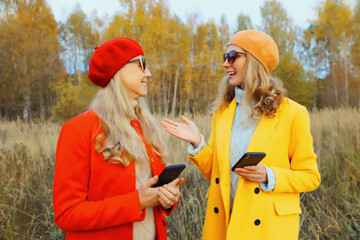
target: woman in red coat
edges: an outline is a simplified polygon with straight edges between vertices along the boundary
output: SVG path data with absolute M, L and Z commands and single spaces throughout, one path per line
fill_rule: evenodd
M 156 121 L 152 116 L 142 98 L 147 95 L 147 83 L 152 74 L 146 67 L 143 50 L 137 42 L 128 38 L 115 38 L 98 47 L 90 60 L 88 76 L 93 83 L 101 87 L 91 104 L 91 109 L 73 118 L 62 127 L 57 146 L 55 175 L 53 193 L 55 221 L 60 228 L 67 232 L 66 239 L 143 239 L 166 239 L 166 222 L 164 214 L 168 216 L 176 205 L 180 195 L 179 187 L 185 179 L 177 179 L 168 184 L 158 188 L 150 188 L 153 184 L 157 182 L 158 176 L 165 167 L 164 157 L 168 155 Z

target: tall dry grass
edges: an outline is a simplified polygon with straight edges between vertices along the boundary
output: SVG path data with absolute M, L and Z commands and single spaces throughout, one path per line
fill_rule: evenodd
M 359 109 L 347 109 L 341 108 L 336 110 L 327 109 L 311 113 L 311 129 L 314 140 L 314 145 L 315 151 L 318 156 L 318 164 L 322 179 L 322 183 L 316 191 L 302 195 L 303 218 L 301 224 L 301 231 L 300 235 L 304 239 L 360 239 L 360 135 L 360 113 Z
M 53 223 L 52 198 L 52 186 L 54 171 L 55 148 L 60 129 L 60 125 L 49 123 L 38 123 L 8 122 L 2 121 L 0 125 L 0 239 L 64 239 L 64 233 Z M 300 239 L 359 239 L 360 231 L 360 109 L 342 109 L 332 110 L 326 109 L 310 113 L 311 128 L 314 139 L 314 145 L 318 158 L 318 163 L 322 178 L 322 183 L 315 192 L 301 194 L 302 208 Z M 209 184 L 189 161 L 186 155 L 187 144 L 168 135 L 167 141 L 174 157 L 169 162 L 174 163 L 185 162 L 187 166 L 186 170 L 182 175 L 187 180 L 182 187 L 182 196 L 179 204 L 173 215 L 168 218 L 168 231 L 169 239 L 200 239 L 205 213 L 206 202 L 205 195 Z M 211 118 L 206 116 L 195 116 L 194 120 L 206 136 L 210 134 Z
M 53 178 L 54 174 L 56 144 L 60 129 L 60 125 L 48 123 L 24 123 L 20 121 L 8 122 L 1 121 L 0 124 L 0 239 L 56 239 L 63 235 L 60 229 L 55 225 L 53 220 L 52 191 Z

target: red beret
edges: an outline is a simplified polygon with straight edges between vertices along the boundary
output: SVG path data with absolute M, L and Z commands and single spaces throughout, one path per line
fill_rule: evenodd
M 144 55 L 143 50 L 139 43 L 131 39 L 123 37 L 118 37 L 120 38 L 115 38 L 104 43 L 97 48 L 96 49 L 89 63 L 89 69 L 88 76 L 91 81 L 96 85 L 104 88 L 114 75 L 130 60 L 135 57 L 139 55 Z

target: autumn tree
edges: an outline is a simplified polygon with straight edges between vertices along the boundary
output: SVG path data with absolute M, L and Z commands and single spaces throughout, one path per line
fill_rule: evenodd
M 60 41 L 64 50 L 62 53 L 62 58 L 65 60 L 67 72 L 73 74 L 74 78 L 74 83 L 79 84 L 81 77 L 81 73 L 88 71 L 89 62 L 92 55 L 96 46 L 100 43 L 100 33 L 93 27 L 95 27 L 87 15 L 83 12 L 78 3 L 72 13 L 68 16 L 65 22 L 59 24 L 59 35 Z M 96 20 L 96 14 L 95 17 Z
M 72 75 L 64 73 L 61 77 L 60 80 L 55 83 L 54 88 L 57 99 L 57 104 L 51 108 L 52 114 L 51 119 L 56 121 L 61 120 L 68 120 L 82 112 L 88 109 L 91 100 L 99 89 L 99 88 L 93 85 L 85 74 L 81 75 L 80 84 L 74 85 L 72 81 Z
M 0 116 L 11 118 L 19 116 L 25 119 L 48 117 L 51 113 L 53 119 L 67 119 L 85 110 L 98 88 L 92 85 L 87 76 L 89 62 L 96 46 L 110 39 L 123 36 L 135 39 L 142 45 L 149 68 L 152 74 L 149 84 L 148 102 L 152 111 L 166 115 L 176 115 L 180 113 L 206 113 L 217 92 L 218 82 L 225 74 L 222 64 L 222 55 L 231 36 L 230 29 L 225 15 L 221 16 L 220 23 L 216 24 L 214 20 L 202 21 L 197 14 L 189 14 L 185 22 L 176 16 L 171 15 L 167 0 L 120 0 L 121 7 L 108 24 L 94 12 L 89 16 L 77 5 L 63 22 L 56 23 L 50 9 L 43 0 L 26 0 L 12 1 L 0 0 Z M 273 37 L 279 48 L 280 64 L 271 74 L 281 79 L 291 98 L 309 107 L 360 105 L 360 88 L 359 71 L 360 67 L 359 0 L 353 13 L 341 0 L 324 0 L 317 8 L 318 17 L 302 32 L 295 26 L 283 7 L 277 0 L 266 0 L 261 7 L 262 25 L 257 28 Z M 237 31 L 254 28 L 249 16 L 239 12 L 235 29 Z
M 248 15 L 241 13 L 240 13 L 237 18 L 236 28 L 236 32 L 250 29 L 254 29 L 251 19 Z
M 59 23 L 59 39 L 63 50 L 61 55 L 66 67 L 66 74 L 61 75 L 54 87 L 57 100 L 56 104 L 52 109 L 52 119 L 68 119 L 87 109 L 91 100 L 97 91 L 98 88 L 93 85 L 88 78 L 87 74 L 89 66 L 89 62 L 95 49 L 94 48 L 100 44 L 100 33 L 97 29 L 103 25 L 102 21 L 94 11 L 91 18 L 84 13 L 78 4 L 66 20 L 67 21 Z
M 220 24 L 218 27 L 218 32 L 219 38 L 218 40 L 219 44 L 223 51 L 227 50 L 226 49 L 226 46 L 228 42 L 229 42 L 231 37 L 230 33 L 230 29 L 228 24 L 227 19 L 225 14 L 223 14 L 220 19 Z
M 54 95 L 52 91 L 52 84 L 58 80 L 59 76 L 63 69 L 59 59 L 59 52 L 57 25 L 51 10 L 44 0 L 20 0 L 18 1 L 2 1 L 1 4 L 6 6 L 6 11 L 1 13 L 0 34 L 0 52 L 1 70 L 0 74 L 1 88 L 1 115 L 8 118 L 14 118 L 20 116 L 26 120 L 31 119 L 34 117 L 44 119 L 50 112 L 50 108 L 55 102 Z
M 349 7 L 341 1 L 335 0 L 327 0 L 320 3 L 317 8 L 317 19 L 311 22 L 311 26 L 305 33 L 308 44 L 313 44 L 311 50 L 316 53 L 314 57 L 321 66 L 322 79 L 320 83 L 323 87 L 319 97 L 324 105 L 335 107 L 344 106 L 349 106 L 351 101 L 350 95 L 350 91 L 352 83 L 353 75 L 351 71 L 352 66 L 350 52 L 353 47 L 354 29 L 352 18 L 352 13 Z
M 276 0 L 269 0 L 264 2 L 263 6 L 261 6 L 262 24 L 263 31 L 272 36 L 278 47 L 280 59 L 278 67 L 271 73 L 275 76 L 281 79 L 288 92 L 290 98 L 291 98 L 298 102 L 307 106 L 312 106 L 313 100 L 313 84 L 312 79 L 308 79 L 306 72 L 296 55 L 297 51 L 296 46 L 298 42 L 298 38 L 296 29 L 281 3 Z
M 149 68 L 152 73 L 153 77 L 149 84 L 149 103 L 152 109 L 162 113 L 166 115 L 184 112 L 204 112 L 207 107 L 214 98 L 216 87 L 219 78 L 219 69 L 221 69 L 221 57 L 225 40 L 228 41 L 228 28 L 225 24 L 225 17 L 222 21 L 223 27 L 219 33 L 218 27 L 213 21 L 206 23 L 200 24 L 196 22 L 196 16 L 191 20 L 193 24 L 184 23 L 178 18 L 171 15 L 168 7 L 165 1 L 160 0 L 156 1 L 138 0 L 121 0 L 123 11 L 115 15 L 104 35 L 103 41 L 116 37 L 124 36 L 136 39 L 141 44 L 144 49 L 146 58 L 149 64 Z

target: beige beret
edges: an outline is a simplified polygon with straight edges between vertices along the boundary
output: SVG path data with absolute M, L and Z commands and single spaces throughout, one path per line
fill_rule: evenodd
M 274 40 L 269 35 L 259 31 L 255 30 L 247 30 L 241 31 L 236 33 L 229 42 L 228 45 L 235 45 L 243 49 L 248 52 L 252 55 L 259 61 L 260 61 L 265 68 L 268 73 L 274 69 L 275 69 L 279 62 L 279 55 L 277 46 Z

